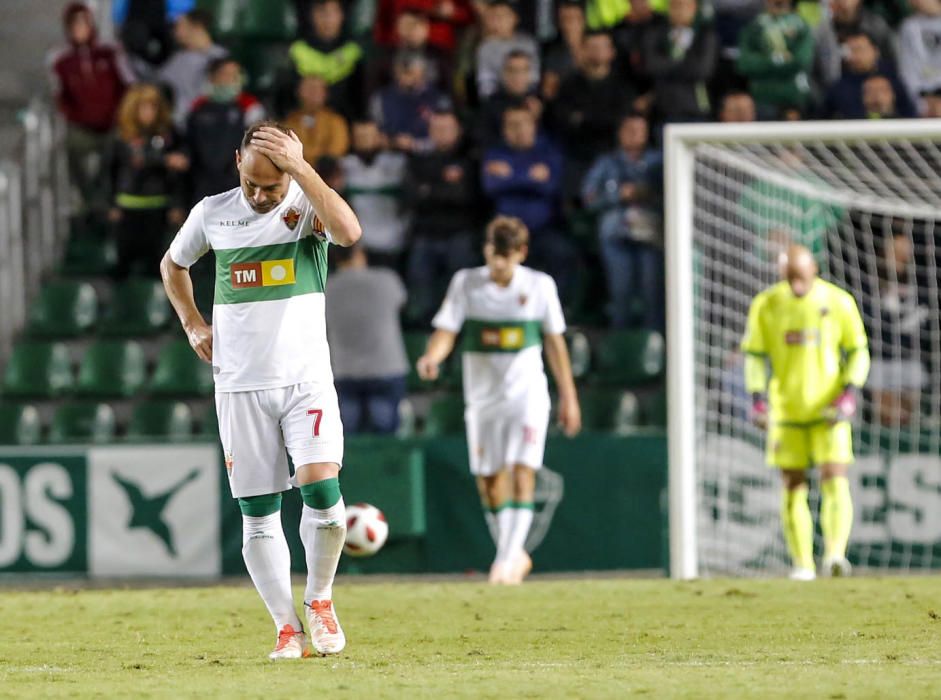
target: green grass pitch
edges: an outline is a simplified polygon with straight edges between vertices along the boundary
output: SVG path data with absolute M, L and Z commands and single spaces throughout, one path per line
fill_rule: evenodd
M 535 581 L 515 589 L 463 582 L 342 583 L 334 593 L 349 644 L 342 656 L 275 663 L 265 658 L 276 640 L 267 614 L 250 584 L 230 587 L 17 592 L 0 590 L 0 696 L 18 698 L 63 697 L 393 698 L 621 698 L 639 696 L 655 698 L 941 698 L 941 577 L 824 580 L 809 584 L 777 580 L 721 580 L 684 583 L 633 579 Z

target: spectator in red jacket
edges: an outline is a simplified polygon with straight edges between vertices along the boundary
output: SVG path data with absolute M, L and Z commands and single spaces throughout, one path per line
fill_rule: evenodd
M 71 181 L 77 188 L 81 198 L 80 214 L 103 213 L 108 205 L 101 186 L 103 174 L 101 154 L 106 148 L 118 105 L 127 87 L 134 79 L 124 54 L 119 47 L 98 41 L 94 17 L 89 7 L 82 2 L 68 4 L 64 12 L 63 21 L 68 46 L 55 51 L 49 59 L 55 97 L 59 109 L 66 119 L 68 128 L 66 142 Z
M 457 31 L 473 21 L 473 14 L 469 0 L 378 0 L 378 6 L 374 34 L 374 40 L 379 46 L 388 47 L 396 45 L 396 26 L 398 16 L 407 8 L 423 12 L 430 19 L 429 38 L 429 45 L 450 53 L 454 52 L 457 42 Z

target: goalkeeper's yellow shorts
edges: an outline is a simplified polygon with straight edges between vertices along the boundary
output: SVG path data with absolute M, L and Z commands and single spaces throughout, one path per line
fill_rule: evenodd
M 821 421 L 805 425 L 783 424 L 772 424 L 768 432 L 766 458 L 770 466 L 782 469 L 803 469 L 824 464 L 851 464 L 854 460 L 852 445 L 852 425 L 848 420 L 835 423 Z

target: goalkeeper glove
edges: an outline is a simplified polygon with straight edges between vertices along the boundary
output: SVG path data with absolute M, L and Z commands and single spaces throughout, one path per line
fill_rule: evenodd
M 767 399 L 762 393 L 754 393 L 752 396 L 752 403 L 750 417 L 753 424 L 760 428 L 767 428 L 768 420 L 768 404 Z
M 833 411 L 833 422 L 846 421 L 852 419 L 856 412 L 857 404 L 856 388 L 851 385 L 847 385 L 831 404 Z

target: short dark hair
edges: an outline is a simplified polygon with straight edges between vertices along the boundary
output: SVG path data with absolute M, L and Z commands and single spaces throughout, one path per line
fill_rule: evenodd
M 528 113 L 535 118 L 525 100 L 521 98 L 514 98 L 509 101 L 501 113 L 501 121 L 507 113 L 519 111 Z
M 621 114 L 618 123 L 619 127 L 623 125 L 627 121 L 633 119 L 639 119 L 649 123 L 647 115 L 637 110 L 631 109 Z
M 583 35 L 582 39 L 583 43 L 593 38 L 602 37 L 606 37 L 613 42 L 613 38 L 610 32 L 606 31 L 602 29 L 586 29 Z
M 292 132 L 288 127 L 278 122 L 271 120 L 265 120 L 254 123 L 244 132 L 239 150 L 242 154 L 251 143 L 251 141 L 256 132 L 263 127 L 269 127 L 277 129 L 286 134 L 290 135 Z
M 529 232 L 524 222 L 519 218 L 501 215 L 493 219 L 486 228 L 486 243 L 493 246 L 495 254 L 503 256 L 519 251 L 528 246 L 529 242 Z
M 866 32 L 861 30 L 852 31 L 847 35 L 844 38 L 842 43 L 845 43 L 851 39 L 861 38 L 865 38 L 873 46 L 878 49 L 878 44 L 875 39 L 872 35 Z
M 207 75 L 211 77 L 215 75 L 222 67 L 231 63 L 238 65 L 241 69 L 241 65 L 236 58 L 228 54 L 227 54 L 211 60 L 207 68 Z
M 513 49 L 506 54 L 503 61 L 504 67 L 510 60 L 520 58 L 524 58 L 532 63 L 532 55 L 528 52 L 522 49 L 517 48 Z
M 196 8 L 186 12 L 182 15 L 186 20 L 192 24 L 198 25 L 208 32 L 211 32 L 214 21 L 214 15 L 208 10 L 200 8 Z

